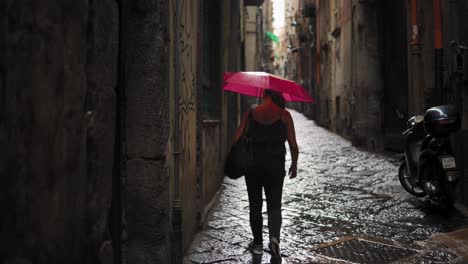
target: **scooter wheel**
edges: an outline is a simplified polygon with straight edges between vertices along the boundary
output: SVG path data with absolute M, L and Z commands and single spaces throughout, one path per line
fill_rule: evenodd
M 426 196 L 426 192 L 420 187 L 416 184 L 416 179 L 409 174 L 408 169 L 406 162 L 403 162 L 400 166 L 399 168 L 398 177 L 401 184 L 406 191 L 412 195 L 413 195 L 417 197 L 422 197 Z

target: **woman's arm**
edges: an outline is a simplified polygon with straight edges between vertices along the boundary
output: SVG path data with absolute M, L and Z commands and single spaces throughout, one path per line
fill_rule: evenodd
M 233 139 L 233 144 L 237 142 L 242 135 L 246 125 L 248 117 L 249 117 L 249 112 L 250 114 L 251 109 L 250 109 L 244 113 L 243 116 L 241 123 L 237 129 Z
M 296 140 L 296 138 L 294 124 L 293 120 L 289 112 L 285 111 L 287 112 L 285 123 L 287 127 L 287 138 L 291 154 L 291 161 L 292 159 L 291 165 L 289 169 L 289 174 L 291 179 L 296 177 L 297 175 L 297 166 L 298 156 L 299 152 L 298 147 Z

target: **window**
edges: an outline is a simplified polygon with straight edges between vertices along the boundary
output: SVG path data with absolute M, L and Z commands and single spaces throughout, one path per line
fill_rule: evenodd
M 222 79 L 220 47 L 221 39 L 221 16 L 222 12 L 220 4 L 217 0 L 204 5 L 202 21 L 202 29 L 201 54 L 199 54 L 201 61 L 200 77 L 201 99 L 201 108 L 203 119 L 209 119 L 216 120 L 221 118 L 221 109 Z
M 341 110 L 340 106 L 341 108 L 340 96 L 336 96 L 335 100 L 336 112 L 336 120 L 340 120 L 341 116 Z

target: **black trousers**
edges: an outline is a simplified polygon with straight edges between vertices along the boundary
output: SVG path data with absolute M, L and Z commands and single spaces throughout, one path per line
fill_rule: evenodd
M 280 240 L 280 232 L 282 220 L 281 208 L 282 198 L 282 192 L 285 174 L 284 162 L 275 163 L 275 161 L 270 161 L 268 166 L 264 166 L 258 165 L 248 171 L 245 178 L 248 192 L 250 215 L 250 223 L 255 244 L 262 244 L 262 229 L 263 225 L 262 210 L 263 201 L 262 196 L 262 191 L 264 188 L 266 198 L 268 217 L 269 238 L 274 237 Z

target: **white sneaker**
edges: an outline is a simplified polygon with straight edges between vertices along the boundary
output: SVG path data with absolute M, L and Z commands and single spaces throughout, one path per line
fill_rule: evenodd
M 282 256 L 280 254 L 280 250 L 279 243 L 278 239 L 274 237 L 271 237 L 270 239 L 269 248 L 271 251 L 272 256 L 278 257 Z
M 249 248 L 252 253 L 256 255 L 262 255 L 263 253 L 263 245 L 259 244 L 254 244 L 253 240 L 252 242 L 249 243 Z

